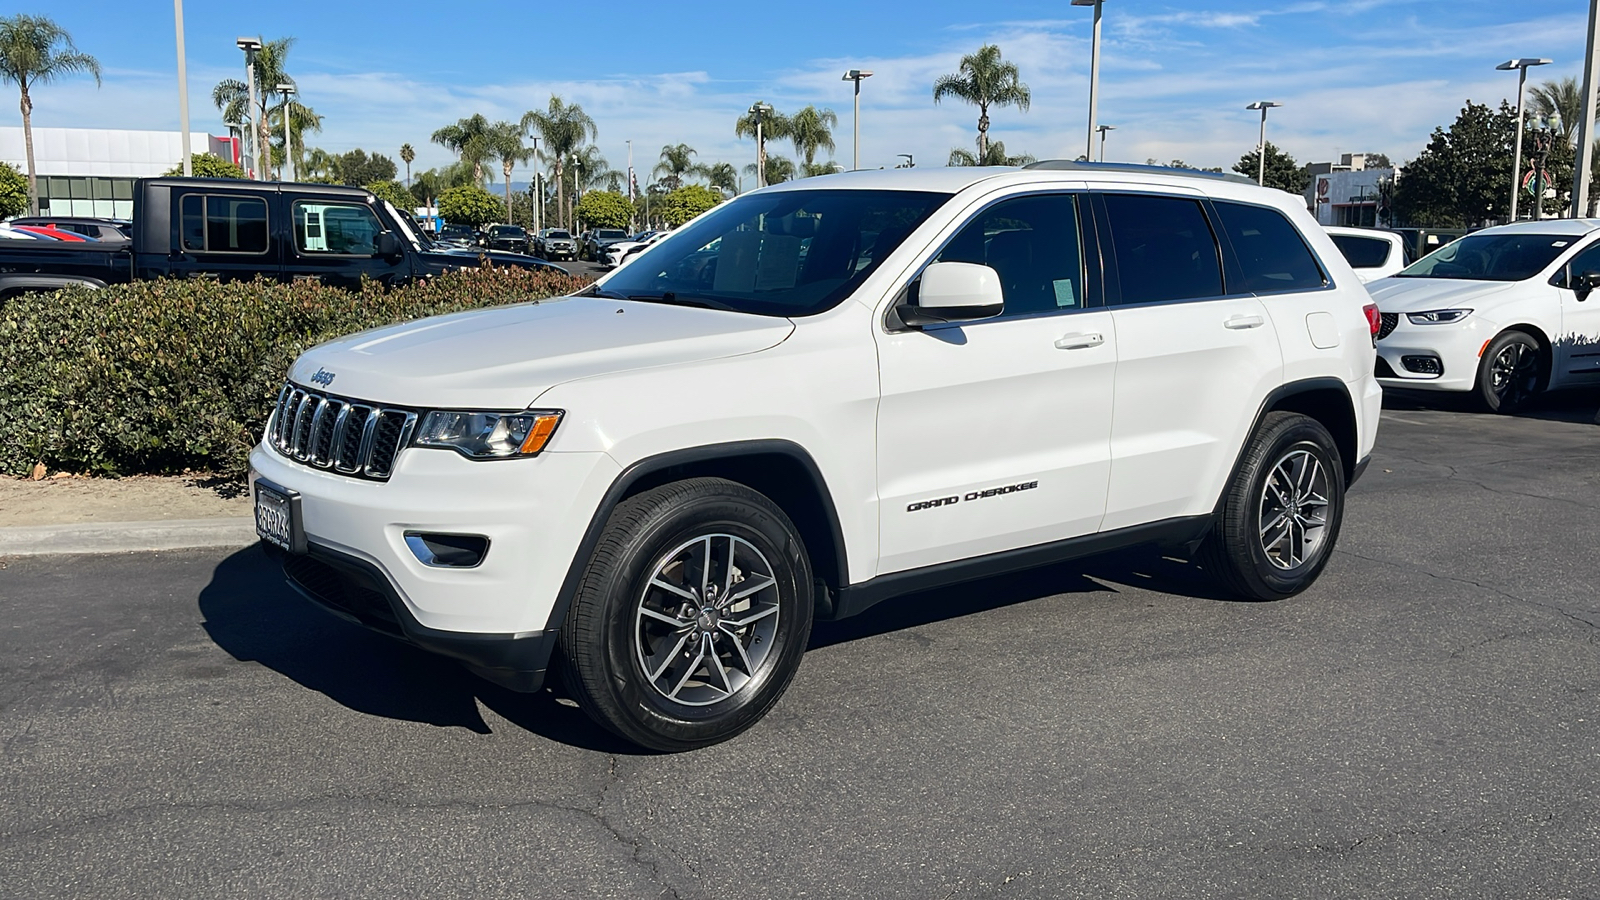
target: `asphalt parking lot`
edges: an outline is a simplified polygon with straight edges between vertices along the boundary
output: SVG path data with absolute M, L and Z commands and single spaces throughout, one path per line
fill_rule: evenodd
M 526 697 L 497 690 L 438 660 L 325 616 L 287 592 L 258 550 L 8 560 L 0 579 L 0 893 L 8 897 L 1021 897 L 1595 897 L 1600 877 L 1600 433 L 1594 395 L 1560 398 L 1521 418 L 1483 417 L 1415 398 L 1392 398 L 1371 470 L 1352 492 L 1338 554 L 1313 590 L 1264 605 L 1220 600 L 1195 566 L 1144 550 L 906 597 L 849 622 L 820 626 L 796 684 L 766 721 L 731 743 L 678 757 L 636 754 L 593 726 L 556 691 Z

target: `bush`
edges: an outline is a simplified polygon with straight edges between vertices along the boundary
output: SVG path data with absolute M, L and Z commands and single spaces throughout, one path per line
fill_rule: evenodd
M 633 206 L 626 197 L 616 192 L 594 190 L 586 193 L 581 197 L 576 205 L 576 216 L 583 222 L 594 227 L 615 228 L 627 228 L 634 212 Z
M 721 196 L 703 185 L 693 184 L 676 189 L 666 195 L 657 213 L 660 218 L 674 228 L 682 225 L 721 202 Z
M 563 295 L 583 287 L 585 279 L 542 270 L 491 268 L 449 274 L 421 284 L 386 290 L 372 282 L 353 292 L 309 282 L 280 283 L 261 280 L 220 284 L 194 280 L 157 280 L 96 290 L 84 287 L 14 298 L 0 311 L 0 472 L 22 475 L 42 461 L 48 468 L 109 475 L 168 474 L 202 470 L 241 478 L 292 360 L 312 346 L 355 331 L 433 315 Z
M 365 189 L 371 192 L 380 200 L 386 200 L 403 214 L 411 214 L 416 206 L 415 200 L 403 184 L 390 180 L 372 182 L 365 185 Z
M 29 210 L 28 182 L 26 176 L 8 164 L 0 161 L 0 220 L 18 216 Z
M 245 171 L 240 167 L 211 153 L 192 153 L 191 158 L 191 172 L 193 177 L 231 179 L 247 179 Z M 163 174 L 167 177 L 177 177 L 183 175 L 181 162 Z
M 481 187 L 474 185 L 448 188 L 438 196 L 438 207 L 440 215 L 449 223 L 470 225 L 475 228 L 496 220 L 505 212 L 503 203 Z

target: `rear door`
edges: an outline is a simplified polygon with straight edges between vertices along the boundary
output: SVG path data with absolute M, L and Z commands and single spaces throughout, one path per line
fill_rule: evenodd
M 207 186 L 201 189 L 173 189 L 172 241 L 166 269 L 173 277 L 210 279 L 222 281 L 249 280 L 260 275 L 276 277 L 280 266 L 280 249 L 271 238 L 273 225 L 268 194 L 239 192 Z
M 1282 377 L 1282 357 L 1272 320 L 1259 297 L 1225 285 L 1222 252 L 1202 195 L 1173 188 L 1161 193 L 1142 191 L 1096 193 L 1095 204 L 1106 273 L 1106 289 L 1118 345 L 1111 441 L 1111 472 L 1103 531 L 1179 517 L 1210 513 L 1264 396 Z

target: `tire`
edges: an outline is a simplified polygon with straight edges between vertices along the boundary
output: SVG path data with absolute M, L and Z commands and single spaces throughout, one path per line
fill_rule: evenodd
M 1545 369 L 1543 353 L 1538 343 L 1532 336 L 1520 331 L 1506 331 L 1495 337 L 1481 356 L 1474 392 L 1478 404 L 1487 412 L 1509 414 L 1522 410 L 1543 391 L 1545 383 Z
M 1299 593 L 1316 579 L 1331 556 L 1342 521 L 1345 485 L 1344 469 L 1336 444 L 1323 424 L 1303 414 L 1276 411 L 1265 414 L 1246 446 L 1240 464 L 1227 489 L 1214 527 L 1202 545 L 1200 560 L 1230 594 L 1249 600 L 1277 600 Z
M 599 724 L 635 744 L 658 751 L 682 751 L 708 746 L 734 737 L 754 724 L 778 701 L 796 674 L 810 636 L 813 611 L 812 575 L 804 545 L 789 517 L 765 496 L 742 485 L 716 478 L 696 478 L 661 486 L 626 500 L 613 511 L 589 563 L 560 635 L 563 680 L 582 709 Z

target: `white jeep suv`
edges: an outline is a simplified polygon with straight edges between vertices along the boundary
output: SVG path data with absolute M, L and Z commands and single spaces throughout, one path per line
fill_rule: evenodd
M 1590 298 L 1600 283 L 1600 219 L 1525 221 L 1469 234 L 1435 251 L 1395 275 L 1368 285 L 1381 311 L 1378 375 L 1386 386 L 1423 390 L 1472 392 L 1479 405 L 1491 412 L 1515 412 L 1546 389 L 1600 385 L 1600 297 Z
M 1340 527 L 1345 490 L 1367 464 L 1382 400 L 1373 372 L 1377 310 L 1342 256 L 1293 195 L 1222 177 L 1144 167 L 1056 162 L 1021 169 L 955 168 L 852 173 L 785 183 L 720 204 L 577 296 L 417 321 L 353 335 L 309 350 L 294 365 L 251 466 L 259 531 L 282 552 L 289 582 L 312 600 L 364 625 L 460 660 L 481 676 L 519 690 L 537 690 L 552 663 L 580 705 L 604 727 L 651 749 L 682 750 L 725 739 L 750 726 L 776 702 L 797 671 L 814 617 L 847 617 L 895 595 L 1147 542 L 1198 556 L 1236 597 L 1273 600 L 1305 589 L 1327 563 Z

